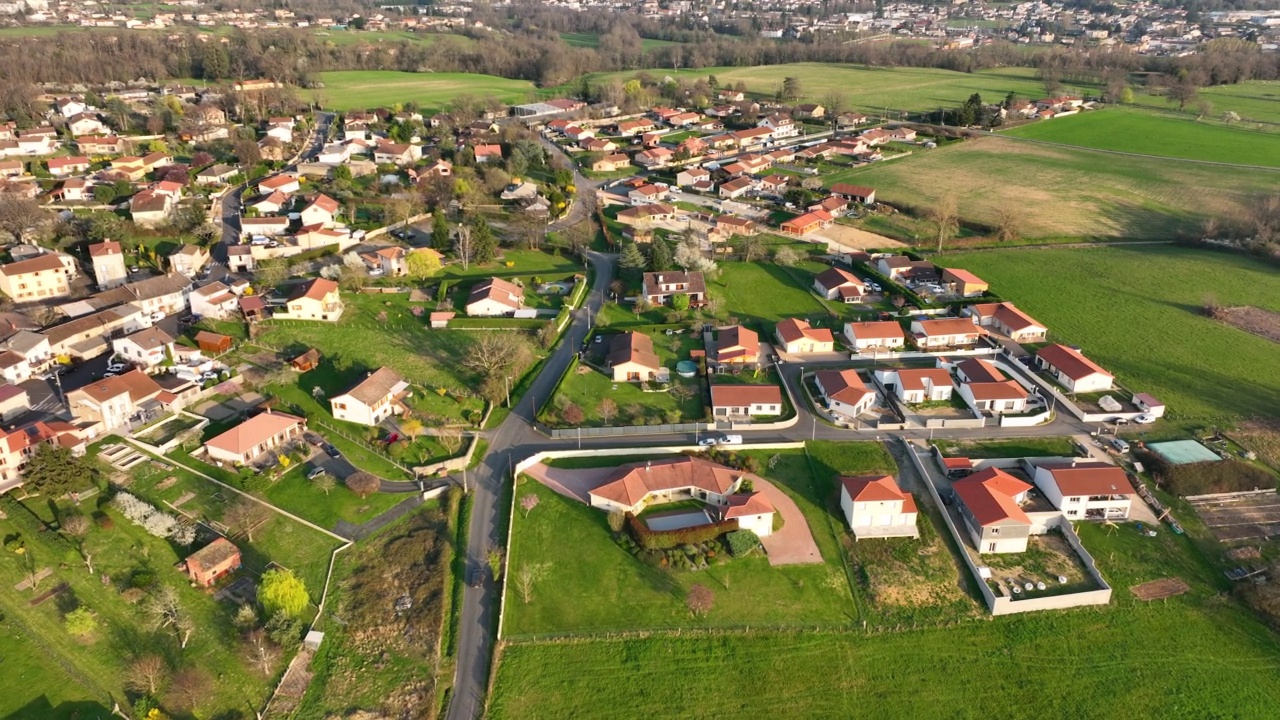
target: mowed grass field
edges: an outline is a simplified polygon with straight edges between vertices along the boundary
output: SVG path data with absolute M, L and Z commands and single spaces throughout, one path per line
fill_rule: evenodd
M 1280 134 L 1270 134 L 1244 129 L 1197 123 L 1188 118 L 1129 108 L 1115 108 L 1089 112 L 1074 116 L 1028 124 L 1009 130 L 1006 134 L 1018 137 L 1108 150 L 1227 163 L 1280 167 Z M 1274 179 L 1280 182 L 1280 171 Z M 1117 158 L 1114 162 L 1123 162 L 1123 158 Z
M 944 255 L 945 265 L 969 269 L 990 282 L 995 290 L 1049 327 L 1051 339 L 1080 345 L 1088 356 L 1116 375 L 1131 390 L 1149 392 L 1167 403 L 1171 418 L 1202 421 L 1238 419 L 1249 416 L 1275 416 L 1280 408 L 1280 347 L 1268 340 L 1211 320 L 1199 311 L 1208 296 L 1225 305 L 1250 305 L 1280 312 L 1280 272 L 1244 256 L 1165 246 L 997 251 Z
M 1120 157 L 1087 149 L 1041 146 L 1000 137 L 984 137 L 891 161 L 876 163 L 824 176 L 824 183 L 849 182 L 876 187 L 878 199 L 927 209 L 948 193 L 956 196 L 961 216 L 967 220 L 993 224 L 1003 206 L 1023 209 L 1023 235 L 1028 238 L 1101 238 L 1168 239 L 1196 235 L 1208 215 L 1223 217 L 1241 214 L 1256 197 L 1273 192 L 1279 177 L 1266 171 L 1205 165 L 1169 159 Z
M 460 95 L 478 98 L 492 96 L 506 103 L 523 103 L 534 89 L 533 83 L 521 80 L 511 80 L 494 76 L 463 73 L 414 73 L 391 71 L 341 71 L 320 73 L 319 78 L 325 87 L 313 92 L 313 96 L 321 98 L 327 109 L 336 110 L 363 109 L 415 101 L 424 110 L 440 110 Z
M 1212 115 L 1219 118 L 1223 112 L 1233 111 L 1239 114 L 1243 120 L 1267 123 L 1280 123 L 1280 81 L 1249 81 L 1233 85 L 1222 85 L 1199 89 L 1200 97 L 1209 101 L 1213 107 Z M 1165 109 L 1175 107 L 1165 97 L 1158 95 L 1149 95 L 1135 90 L 1135 104 Z M 1280 127 L 1273 127 L 1269 129 L 1276 132 Z

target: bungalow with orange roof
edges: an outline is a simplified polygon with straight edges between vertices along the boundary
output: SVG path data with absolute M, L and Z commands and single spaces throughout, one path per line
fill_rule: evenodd
M 842 302 L 847 304 L 861 302 L 866 294 L 866 286 L 862 279 L 842 268 L 832 267 L 816 275 L 813 285 L 814 289 L 821 295 L 830 300 L 838 299 Z
M 748 176 L 742 176 L 721 184 L 718 190 L 720 197 L 731 199 L 736 199 L 756 189 L 756 181 L 752 178 Z
M 920 537 L 917 525 L 918 510 L 913 496 L 901 490 L 894 478 L 888 475 L 874 476 L 840 477 L 840 503 L 845 520 L 856 540 L 869 538 Z
M 497 144 L 480 144 L 475 146 L 473 151 L 476 163 L 501 162 L 503 158 L 501 145 Z
M 1051 464 L 1036 466 L 1033 481 L 1051 504 L 1063 512 L 1067 519 L 1075 521 L 1083 520 L 1114 521 L 1128 519 L 1136 491 L 1124 469 L 1107 463 L 1099 462 L 1074 462 L 1069 464 Z
M 971 297 L 983 295 L 989 290 L 989 284 L 974 274 L 966 270 L 957 268 L 942 268 L 941 277 L 941 284 L 954 294 L 964 297 Z
M 1030 343 L 1043 341 L 1047 334 L 1047 328 L 1023 312 L 1010 302 L 975 304 L 964 309 L 963 314 L 977 320 L 978 324 L 983 327 L 989 327 L 1007 336 L 1016 343 Z
M 510 315 L 524 306 L 524 288 L 501 278 L 493 277 L 478 283 L 472 287 L 464 309 L 468 316 L 492 317 Z
M 66 157 L 54 158 L 48 159 L 47 164 L 49 173 L 55 177 L 62 177 L 87 172 L 91 166 L 90 158 L 86 156 L 68 156 Z
M 972 346 L 978 342 L 981 331 L 970 318 L 942 318 L 929 320 L 914 320 L 911 325 L 911 330 L 918 346 L 925 351 L 947 348 Z
M 710 392 L 713 417 L 717 419 L 743 419 L 761 416 L 778 416 L 784 412 L 781 388 L 776 385 L 759 385 L 713 384 Z
M 875 403 L 876 393 L 865 385 L 856 370 L 851 369 L 842 370 L 820 370 L 814 373 L 814 381 L 826 404 L 827 409 L 834 413 L 852 419 L 869 410 Z
M 204 447 L 210 459 L 219 463 L 226 463 L 238 466 L 249 464 L 263 455 L 279 448 L 290 441 L 301 437 L 306 427 L 306 418 L 268 410 L 247 420 L 204 443 Z
M 867 186 L 862 186 L 844 183 L 836 183 L 831 186 L 830 191 L 833 194 L 844 198 L 849 201 L 864 204 L 873 204 L 875 201 L 875 189 Z
M 1026 550 L 1033 523 L 1021 506 L 1027 502 L 1032 485 L 1018 479 L 998 468 L 991 467 L 981 470 L 953 483 L 953 491 L 958 501 L 958 509 L 973 543 L 979 553 L 1020 553 Z
M 797 217 L 786 220 L 781 223 L 780 228 L 783 233 L 795 236 L 803 236 L 826 227 L 834 220 L 831 214 L 823 210 L 818 210 L 803 214 Z
M 895 321 L 866 321 L 846 323 L 843 330 L 845 336 L 851 347 L 856 351 L 861 352 L 869 350 L 901 350 L 905 344 L 905 334 L 900 324 Z
M 624 153 L 616 153 L 601 158 L 592 163 L 591 168 L 592 172 L 614 172 L 628 167 L 632 164 L 630 157 Z
M 300 186 L 298 177 L 285 173 L 277 175 L 260 180 L 256 186 L 258 194 L 263 195 L 270 195 L 275 192 L 280 192 L 287 196 L 299 192 Z
M 338 201 L 322 193 L 318 193 L 299 213 L 300 221 L 303 226 L 317 225 L 326 226 L 332 225 L 340 209 Z
M 285 306 L 286 312 L 276 311 L 274 317 L 288 319 L 316 320 L 336 323 L 342 316 L 344 305 L 341 300 L 339 287 L 336 282 L 323 278 L 316 278 L 295 286 Z
M 789 318 L 777 323 L 775 330 L 775 335 L 782 351 L 789 354 L 829 353 L 834 351 L 834 338 L 830 330 L 825 328 L 813 328 L 805 319 Z
M 951 398 L 954 389 L 951 375 L 947 370 L 939 368 L 916 368 L 891 371 L 883 371 L 884 385 L 893 384 L 896 396 L 904 403 L 911 404 L 946 401 Z
M 1071 393 L 1089 393 L 1109 390 L 1113 387 L 1114 376 L 1083 355 L 1079 350 L 1059 344 L 1052 344 L 1039 349 L 1035 354 L 1036 366 L 1049 373 L 1064 387 Z
M 774 508 L 761 493 L 738 493 L 744 481 L 760 482 L 754 475 L 698 457 L 683 457 L 630 463 L 619 467 L 604 483 L 588 492 L 589 503 L 593 507 L 609 512 L 618 511 L 635 514 L 652 505 L 690 500 L 695 500 L 717 507 L 720 519 L 739 519 L 739 528 L 752 530 L 762 537 L 772 533 Z
M 716 338 L 715 362 L 721 365 L 756 365 L 759 360 L 759 341 L 758 334 L 754 331 L 739 325 L 720 329 Z
M 616 334 L 610 340 L 606 364 L 614 382 L 642 382 L 655 380 L 663 367 L 653 347 L 652 339 L 645 333 L 630 331 Z

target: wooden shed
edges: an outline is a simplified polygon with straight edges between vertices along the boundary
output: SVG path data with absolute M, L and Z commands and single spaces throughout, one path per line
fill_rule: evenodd
M 233 341 L 231 337 L 224 335 L 207 331 L 201 331 L 196 334 L 194 338 L 198 346 L 202 351 L 216 354 L 220 354 L 229 351 L 232 347 Z
M 320 353 L 315 348 L 311 348 L 289 361 L 291 365 L 295 370 L 302 372 L 306 372 L 316 368 L 320 360 Z

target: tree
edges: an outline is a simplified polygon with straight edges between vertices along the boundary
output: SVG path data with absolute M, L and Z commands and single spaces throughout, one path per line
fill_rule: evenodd
M 65 517 L 60 521 L 60 526 L 63 532 L 75 538 L 82 538 L 88 531 L 91 526 L 89 519 L 85 515 L 77 514 L 73 514 Z
M 232 150 L 239 164 L 245 168 L 255 165 L 261 161 L 261 151 L 259 146 L 253 139 L 243 138 L 233 141 Z
M 531 349 L 528 342 L 523 336 L 513 333 L 483 332 L 471 344 L 463 360 L 463 365 L 477 373 L 483 379 L 496 379 L 501 380 L 511 371 L 525 366 L 531 356 Z
M 559 337 L 559 333 L 554 320 L 548 320 L 538 329 L 537 338 L 540 346 L 545 349 L 549 349 L 554 346 Z
M 516 572 L 514 585 L 524 604 L 530 604 L 532 597 L 532 591 L 535 584 L 544 577 L 549 566 L 544 563 L 524 563 Z
M 349 476 L 345 481 L 348 488 L 359 495 L 362 499 L 379 490 L 380 482 L 377 477 L 367 472 L 359 471 Z
M 687 237 L 677 245 L 674 255 L 674 263 L 686 271 L 697 269 L 701 264 L 704 259 L 702 253 L 698 240 L 693 237 Z
M 447 220 L 443 209 L 438 209 L 432 213 L 431 246 L 442 252 L 449 248 L 449 240 L 450 234 Z
M 837 125 L 839 116 L 844 112 L 848 104 L 846 95 L 839 91 L 831 91 L 824 95 L 822 101 L 822 105 L 826 116 L 834 127 Z
M 261 672 L 265 677 L 269 677 L 281 655 L 280 649 L 273 643 L 265 630 L 261 629 L 256 629 L 249 632 L 246 638 L 244 646 L 244 656 L 247 661 Z
M 441 267 L 439 255 L 429 250 L 417 250 L 409 253 L 406 260 L 407 273 L 410 278 L 420 281 L 430 277 L 439 271 Z
M 690 588 L 686 597 L 686 604 L 692 615 L 699 617 L 704 615 L 710 611 L 714 603 L 715 597 L 714 593 L 708 587 L 695 583 Z
M 96 614 L 86 607 L 82 606 L 67 613 L 64 617 L 64 626 L 68 633 L 79 638 L 85 638 L 96 632 L 98 625 Z
M 802 259 L 800 252 L 790 246 L 784 245 L 775 252 L 774 259 L 777 264 L 787 266 L 793 266 Z
M 1198 88 L 1193 77 L 1187 70 L 1183 69 L 1179 72 L 1176 80 L 1166 89 L 1166 99 L 1171 102 L 1177 102 L 1179 111 L 1184 110 L 1187 105 L 1194 103 L 1199 99 Z
M 539 499 L 537 495 L 533 493 L 529 493 L 521 497 L 520 504 L 524 512 L 525 518 L 527 518 L 530 511 L 538 505 Z
M 607 522 L 611 531 L 616 534 L 622 532 L 625 526 L 626 519 L 626 515 L 623 511 L 614 509 L 607 514 Z
M 12 236 L 15 242 L 23 242 L 26 233 L 30 230 L 36 230 L 52 218 L 36 201 L 21 196 L 15 193 L 5 192 L 0 194 L 0 229 Z
M 224 511 L 222 520 L 235 534 L 243 534 L 251 543 L 253 540 L 253 533 L 258 527 L 269 519 L 271 511 L 261 503 L 249 497 L 241 496 Z
M 440 427 L 433 439 L 451 456 L 455 455 L 461 448 L 464 438 L 462 430 L 456 427 Z
M 328 473 L 322 473 L 313 480 L 314 485 L 328 496 L 336 486 L 336 479 Z
M 798 77 L 786 77 L 783 82 L 781 90 L 782 99 L 789 102 L 797 100 L 803 96 L 803 92 L 801 82 Z
M 127 687 L 149 695 L 155 695 L 164 684 L 169 675 L 169 668 L 161 655 L 151 654 L 139 657 L 127 667 L 125 682 Z
M 458 258 L 462 263 L 463 269 L 467 271 L 475 253 L 475 244 L 471 228 L 465 225 L 460 224 L 455 235 L 454 244 L 454 251 Z
M 683 312 L 688 310 L 690 306 L 691 300 L 689 295 L 685 293 L 677 293 L 671 297 L 671 307 L 678 312 Z
M 954 234 L 958 226 L 958 215 L 956 195 L 948 193 L 940 198 L 930 211 L 930 218 L 937 228 L 938 236 L 938 252 L 942 251 L 945 241 Z
M 619 259 L 619 268 L 625 271 L 634 272 L 640 271 L 644 269 L 646 264 L 646 259 L 635 242 L 628 242 L 623 244 L 622 250 Z
M 300 618 L 308 608 L 310 600 L 303 581 L 295 576 L 290 569 L 271 569 L 262 574 L 257 594 L 257 599 L 265 614 L 271 618 L 280 613 L 290 618 Z
M 1002 242 L 1010 242 L 1016 240 L 1021 236 L 1024 218 L 1020 209 L 1003 203 L 997 210 L 997 217 L 995 225 L 995 237 Z
M 574 403 L 570 403 L 565 406 L 561 412 L 561 416 L 565 423 L 571 426 L 580 426 L 585 417 L 581 407 Z
M 68 448 L 41 443 L 23 474 L 25 479 L 25 489 L 55 499 L 67 493 L 88 489 L 97 481 L 97 471 L 83 458 L 76 458 Z
M 649 270 L 656 272 L 668 271 L 672 268 L 674 260 L 672 250 L 670 244 L 664 239 L 655 235 L 650 244 Z
M 610 424 L 611 420 L 617 415 L 618 407 L 615 401 L 611 398 L 606 397 L 598 404 L 597 413 L 606 424 Z
M 764 251 L 764 247 L 763 240 L 757 235 L 751 235 L 743 237 L 739 245 L 739 249 L 745 262 L 754 262 Z
M 263 290 L 274 288 L 282 283 L 288 276 L 288 268 L 286 260 L 282 258 L 265 260 L 256 266 L 255 279 L 257 285 Z
M 483 216 L 477 216 L 471 226 L 472 232 L 473 260 L 479 264 L 485 264 L 495 260 L 498 243 L 497 239 L 488 223 Z
M 149 596 L 143 606 L 143 612 L 155 629 L 172 629 L 179 640 L 181 648 L 185 648 L 195 629 L 194 623 L 181 606 L 176 591 L 171 586 L 163 585 Z
M 173 708 L 185 711 L 189 711 L 197 707 L 207 699 L 214 684 L 208 671 L 198 667 L 191 667 L 179 671 L 174 675 L 166 694 L 166 703 Z

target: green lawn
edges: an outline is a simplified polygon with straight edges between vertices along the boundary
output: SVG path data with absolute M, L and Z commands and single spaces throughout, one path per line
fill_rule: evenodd
M 759 330 L 765 327 L 771 334 L 774 324 L 785 318 L 821 316 L 826 315 L 826 308 L 809 290 L 813 275 L 805 270 L 783 267 L 770 262 L 749 263 L 737 262 L 721 263 L 719 275 L 709 283 L 708 292 L 714 297 L 723 298 L 722 312 L 742 324 L 752 324 Z M 805 277 L 810 284 L 804 284 L 799 277 Z
M 1276 178 L 1269 172 L 1212 166 L 1161 158 L 1123 158 L 1086 149 L 1042 146 L 996 137 L 987 137 L 950 145 L 902 159 L 877 163 L 824 176 L 825 183 L 850 182 L 877 187 L 877 197 L 888 203 L 925 210 L 947 195 L 955 195 L 963 220 L 996 224 L 1004 207 L 1020 208 L 1022 235 L 1028 238 L 1126 238 L 1167 240 L 1171 238 L 1199 236 L 1204 218 L 1243 215 L 1255 198 L 1272 191 Z
M 336 110 L 364 109 L 413 101 L 425 112 L 434 112 L 443 109 L 457 96 L 468 95 L 478 98 L 492 96 L 505 103 L 525 102 L 534 89 L 533 83 L 485 75 L 462 73 L 413 73 L 379 70 L 320 72 L 318 76 L 324 87 L 313 92 L 313 96 L 321 100 L 327 109 Z
M 598 33 L 586 32 L 560 33 L 561 39 L 568 45 L 572 47 L 593 48 L 598 48 L 600 43 L 600 37 Z M 671 41 L 644 38 L 641 42 L 643 50 L 649 50 L 658 47 L 679 44 Z
M 1213 104 L 1213 116 L 1220 117 L 1222 113 L 1229 111 L 1237 112 L 1243 119 L 1257 122 L 1280 123 L 1280 81 L 1250 81 L 1233 85 L 1221 85 L 1199 89 L 1200 96 Z M 1169 102 L 1165 97 L 1135 91 L 1135 104 L 1165 109 L 1176 108 L 1175 104 Z M 1273 125 L 1268 128 L 1274 132 Z M 1189 107 L 1187 111 L 1195 111 Z
M 1071 439 L 1063 437 L 1038 437 L 1007 440 L 939 441 L 935 443 L 945 455 L 978 458 L 1009 458 L 1032 457 L 1071 457 L 1075 455 L 1075 449 Z
M 1272 268 L 1243 256 L 1172 247 L 1052 249 L 946 255 L 946 264 L 971 270 L 990 282 L 998 292 L 1050 328 L 1050 339 L 1082 345 L 1085 354 L 1113 373 L 1128 389 L 1151 393 L 1167 404 L 1170 419 L 1231 422 L 1248 416 L 1273 416 L 1280 405 L 1280 370 L 1275 343 L 1206 318 L 1199 310 L 1207 296 L 1224 305 L 1252 305 L 1280 313 L 1280 277 Z
M 1036 714 L 1057 717 L 1263 717 L 1280 701 L 1280 687 L 1272 678 L 1280 660 L 1277 637 L 1223 591 L 1225 581 L 1205 563 L 1188 538 L 1164 532 L 1152 540 L 1125 526 L 1117 530 L 1082 523 L 1081 536 L 1115 590 L 1111 606 L 995 618 L 983 615 L 913 628 L 910 623 L 880 632 L 756 633 L 596 639 L 567 643 L 519 643 L 503 650 L 490 714 L 495 718 L 549 718 L 592 715 L 604 704 L 615 715 L 665 718 L 770 716 L 805 717 L 849 717 L 851 709 L 874 698 L 876 716 L 891 718 L 976 717 L 975 692 L 991 707 L 1025 707 L 1033 701 Z M 1149 604 L 1134 599 L 1128 586 L 1167 576 L 1181 577 L 1193 586 L 1187 595 Z
M 343 46 L 362 43 L 371 44 L 402 41 L 406 40 L 427 45 L 447 41 L 463 45 L 470 45 L 475 42 L 466 36 L 446 33 L 417 33 L 410 31 L 399 31 L 337 30 L 317 29 L 314 34 L 338 46 Z
M 676 422 L 700 421 L 706 416 L 704 384 L 699 378 L 686 379 L 673 376 L 672 383 L 687 386 L 693 391 L 688 399 L 682 401 L 668 392 L 643 392 L 638 383 L 616 382 L 599 371 L 587 367 L 587 372 L 581 374 L 571 371 L 559 387 L 550 407 L 558 408 L 562 398 L 582 409 L 585 415 L 584 427 L 598 427 L 606 425 L 599 413 L 600 402 L 608 396 L 616 403 L 619 412 L 609 425 L 659 424 L 668 422 L 670 412 L 678 415 Z
M 1200 123 L 1187 118 L 1131 108 L 1114 108 L 1024 125 L 1007 131 L 1008 135 L 1093 148 L 1188 159 L 1280 167 L 1280 135 Z

